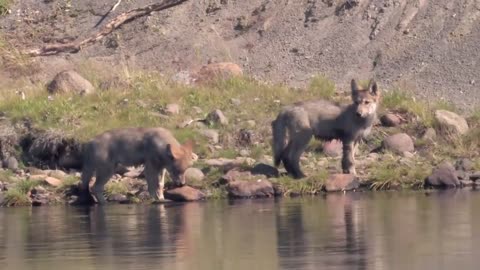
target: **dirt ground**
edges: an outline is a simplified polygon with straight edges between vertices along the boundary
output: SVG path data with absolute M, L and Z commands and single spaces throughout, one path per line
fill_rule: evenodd
M 260 79 L 300 86 L 305 85 L 314 74 L 324 74 L 335 81 L 342 90 L 353 77 L 364 79 L 373 76 L 386 88 L 397 86 L 414 91 L 418 96 L 430 99 L 443 99 L 454 102 L 461 110 L 477 107 L 480 101 L 480 93 L 478 89 L 480 69 L 480 0 L 268 0 L 192 0 L 180 6 L 130 22 L 101 42 L 76 54 L 44 57 L 40 59 L 42 68 L 39 73 L 49 80 L 58 71 L 86 58 L 95 60 L 108 66 L 113 64 L 127 69 L 140 68 L 157 70 L 169 75 L 201 66 L 209 61 L 231 61 L 240 64 L 246 73 Z M 124 11 L 156 2 L 152 0 L 124 0 L 120 5 L 98 28 L 94 26 L 117 0 L 43 0 L 17 0 L 11 8 L 11 13 L 0 18 L 1 32 L 19 48 L 35 48 L 45 44 L 83 38 L 96 31 L 110 19 Z

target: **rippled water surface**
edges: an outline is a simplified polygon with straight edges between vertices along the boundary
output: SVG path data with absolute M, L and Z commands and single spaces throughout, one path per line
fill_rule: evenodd
M 37 270 L 98 269 L 197 269 L 201 270 L 224 269 L 386 269 L 480 269 L 480 193 L 472 191 L 451 191 L 426 195 L 422 193 L 370 193 L 338 194 L 308 198 L 268 200 L 216 201 L 182 204 L 176 203 L 161 205 L 110 205 L 103 207 L 80 208 L 72 207 L 0 208 L 0 269 L 33 269 Z

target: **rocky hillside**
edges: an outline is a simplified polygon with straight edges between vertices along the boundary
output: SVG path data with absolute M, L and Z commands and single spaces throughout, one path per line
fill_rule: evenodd
M 210 61 L 228 61 L 240 64 L 248 75 L 263 79 L 295 85 L 305 85 L 313 75 L 321 73 L 332 79 L 342 88 L 353 77 L 365 78 L 373 75 L 386 87 L 400 86 L 428 99 L 438 98 L 453 102 L 461 109 L 473 108 L 480 100 L 480 93 L 477 88 L 479 81 L 480 2 L 475 0 L 452 1 L 446 0 L 249 0 L 242 1 L 221 0 L 191 1 L 181 5 L 128 23 L 100 42 L 72 55 L 49 56 L 35 59 L 41 64 L 35 78 L 49 79 L 60 70 L 87 59 L 103 64 L 108 68 L 113 63 L 126 69 L 141 68 L 158 70 L 168 75 L 196 68 Z M 50 43 L 65 42 L 86 37 L 100 28 L 108 21 L 122 12 L 156 2 L 151 0 L 124 1 L 96 28 L 100 18 L 118 1 L 94 0 L 73 1 L 69 0 L 16 0 L 9 6 L 10 12 L 0 18 L 1 34 L 17 48 L 34 48 Z

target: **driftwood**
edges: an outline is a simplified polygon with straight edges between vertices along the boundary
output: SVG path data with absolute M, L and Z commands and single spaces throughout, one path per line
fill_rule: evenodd
M 99 26 L 109 15 L 110 14 L 119 6 L 122 1 L 123 0 L 118 0 L 115 5 L 112 6 L 109 11 L 107 11 L 97 23 L 94 27 L 95 28 Z
M 84 47 L 91 45 L 95 43 L 111 33 L 122 25 L 141 17 L 151 14 L 152 12 L 164 10 L 181 4 L 189 0 L 164 0 L 160 3 L 152 4 L 144 7 L 135 9 L 122 13 L 113 19 L 100 30 L 100 31 L 81 41 L 75 41 L 63 44 L 50 44 L 43 47 L 26 51 L 25 54 L 32 56 L 41 56 L 54 55 L 60 53 L 76 53 Z

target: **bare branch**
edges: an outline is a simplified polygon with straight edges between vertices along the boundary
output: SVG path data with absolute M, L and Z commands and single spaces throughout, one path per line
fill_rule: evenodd
M 135 9 L 122 13 L 113 19 L 100 30 L 100 31 L 81 41 L 75 41 L 64 44 L 50 44 L 40 48 L 28 50 L 24 53 L 30 56 L 42 56 L 53 55 L 64 52 L 67 53 L 76 53 L 85 47 L 93 44 L 100 40 L 111 33 L 122 25 L 141 17 L 146 16 L 154 12 L 164 10 L 181 4 L 189 0 L 164 0 L 160 3 L 152 4 L 144 7 Z
M 97 23 L 94 27 L 95 28 L 96 28 L 107 18 L 109 14 L 113 12 L 120 4 L 122 1 L 123 0 L 118 0 L 115 5 L 112 6 L 109 11 L 107 11 Z

